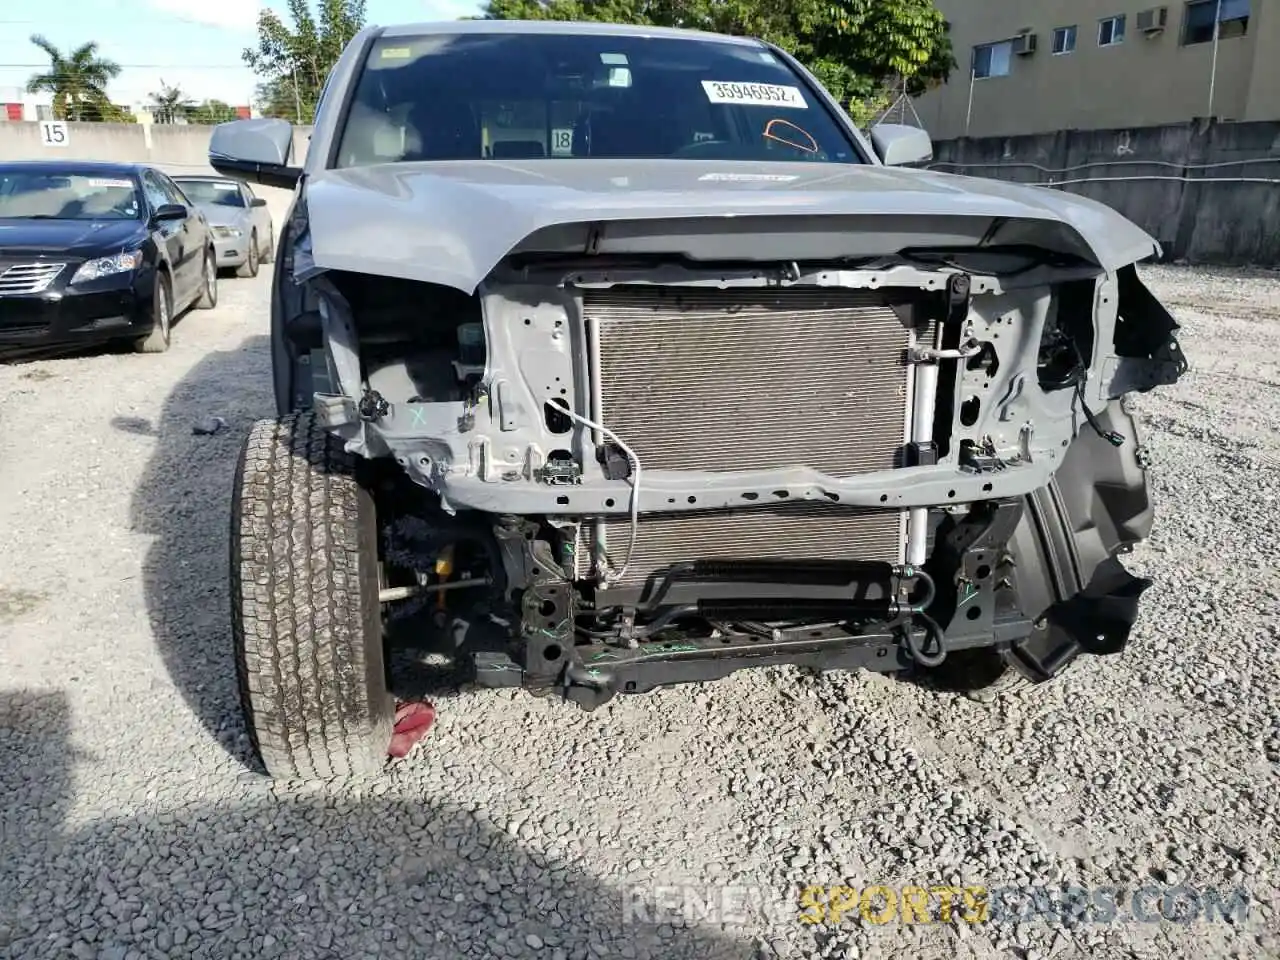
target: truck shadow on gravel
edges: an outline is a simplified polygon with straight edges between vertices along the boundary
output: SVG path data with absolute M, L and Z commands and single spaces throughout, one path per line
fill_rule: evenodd
M 249 337 L 235 350 L 210 352 L 171 391 L 154 423 L 119 417 L 112 425 L 122 433 L 155 437 L 155 448 L 130 503 L 131 529 L 152 538 L 143 567 L 145 598 L 152 632 L 170 678 L 196 717 L 216 740 L 247 768 L 260 769 L 253 756 L 239 709 L 231 636 L 228 579 L 230 497 L 237 458 L 254 420 L 274 414 L 268 337 Z M 210 436 L 193 434 L 193 423 L 216 416 L 225 420 L 226 426 Z
M 249 337 L 235 350 L 210 352 L 172 389 L 155 421 L 122 415 L 111 422 L 121 434 L 153 438 L 156 445 L 130 503 L 131 529 L 152 538 L 143 567 L 145 599 L 152 633 L 171 680 L 202 725 L 234 758 L 251 771 L 262 772 L 248 739 L 239 706 L 232 641 L 228 588 L 230 500 L 237 461 L 254 420 L 275 415 L 268 337 Z M 400 698 L 434 700 L 454 694 L 468 679 L 455 658 L 441 658 L 439 650 L 403 648 L 404 638 L 412 634 L 412 621 L 396 626 L 399 645 L 390 656 L 394 691 Z M 193 425 L 220 416 L 227 425 L 213 434 L 195 434 Z M 472 646 L 493 644 L 492 638 L 480 630 Z
M 234 805 L 201 804 L 199 784 L 166 784 L 164 801 L 135 814 L 69 827 L 65 821 L 74 800 L 69 702 L 64 694 L 0 691 L 0 825 L 4 869 L 0 871 L 0 955 L 28 958 L 58 957 L 123 959 L 134 956 L 185 956 L 201 958 L 538 957 L 548 960 L 594 960 L 597 956 L 742 960 L 753 955 L 752 945 L 715 930 L 658 925 L 655 917 L 630 909 L 633 895 L 530 850 L 474 813 L 422 798 L 420 785 L 399 782 L 394 775 L 379 781 L 296 791 L 255 779 Z

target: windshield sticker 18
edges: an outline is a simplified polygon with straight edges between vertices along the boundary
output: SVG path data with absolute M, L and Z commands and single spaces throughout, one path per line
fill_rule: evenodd
M 799 88 L 794 86 L 747 82 L 713 81 L 702 81 L 702 85 L 709 101 L 713 103 L 729 103 L 807 109 L 807 104 Z

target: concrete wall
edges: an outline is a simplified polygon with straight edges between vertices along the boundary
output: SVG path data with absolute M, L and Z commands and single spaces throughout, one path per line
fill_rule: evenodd
M 949 83 L 915 101 L 922 123 L 936 139 L 1018 135 L 1069 129 L 1106 129 L 1182 123 L 1210 115 L 1209 83 L 1215 75 L 1212 115 L 1221 120 L 1280 120 L 1280 4 L 1274 0 L 1252 0 L 1247 34 L 1219 41 L 1216 75 L 1212 67 L 1213 43 L 1182 44 L 1186 0 L 1166 0 L 1167 28 L 1148 36 L 1137 29 L 1137 12 L 1160 5 L 1154 0 L 936 0 L 949 23 L 958 66 Z M 971 52 L 975 46 L 1006 40 L 1026 30 L 1036 33 L 1038 44 L 1035 54 L 1013 57 L 1009 74 L 970 81 Z M 1099 20 L 1121 14 L 1127 17 L 1124 42 L 1102 48 L 1098 45 Z M 1076 26 L 1076 47 L 1070 54 L 1052 54 L 1054 28 Z
M 935 160 L 929 167 L 941 171 L 1056 186 L 1107 203 L 1161 241 L 1167 258 L 1209 263 L 1280 266 L 1280 122 L 1192 123 L 1148 128 L 1058 132 L 1031 136 L 958 139 L 935 142 Z
M 1276 119 L 1280 108 L 1280 5 L 1275 0 L 1271 0 L 1266 10 L 1258 10 L 1251 21 L 1250 30 L 1256 35 L 1257 50 L 1267 52 L 1253 57 L 1253 66 L 1245 116 L 1245 120 L 1261 120 Z M 1266 0 L 1255 0 L 1254 6 L 1261 8 Z
M 34 122 L 0 122 L 0 160 L 71 159 L 151 163 L 172 173 L 191 172 L 212 172 L 207 164 L 207 154 L 212 127 L 196 125 L 151 125 L 135 124 L 69 123 L 67 144 L 60 147 L 45 146 L 41 138 L 41 124 Z M 294 162 L 304 162 L 311 127 L 297 127 L 294 140 Z
M 145 128 L 138 124 L 76 123 L 68 124 L 68 141 L 64 146 L 52 147 L 43 144 L 41 138 L 41 123 L 24 121 L 0 123 L 0 160 L 53 159 L 144 161 L 149 159 Z

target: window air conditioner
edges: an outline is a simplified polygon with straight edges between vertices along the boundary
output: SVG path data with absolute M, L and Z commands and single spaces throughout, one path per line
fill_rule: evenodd
M 1012 52 L 1020 56 L 1027 56 L 1033 54 L 1037 48 L 1037 35 L 1033 33 L 1022 33 L 1012 38 Z
M 1138 30 L 1148 34 L 1158 33 L 1164 30 L 1167 25 L 1168 7 L 1161 6 L 1148 9 L 1138 12 L 1136 20 Z

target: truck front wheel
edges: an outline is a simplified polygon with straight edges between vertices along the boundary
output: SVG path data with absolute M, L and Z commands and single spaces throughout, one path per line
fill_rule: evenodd
M 232 621 L 241 703 L 249 733 L 268 774 L 283 778 L 318 779 L 375 772 L 385 763 L 394 720 L 394 704 L 387 679 L 379 600 L 377 531 L 374 501 L 357 477 L 355 458 L 343 451 L 341 441 L 324 431 L 309 412 L 256 422 L 242 451 L 234 483 L 230 542 Z

